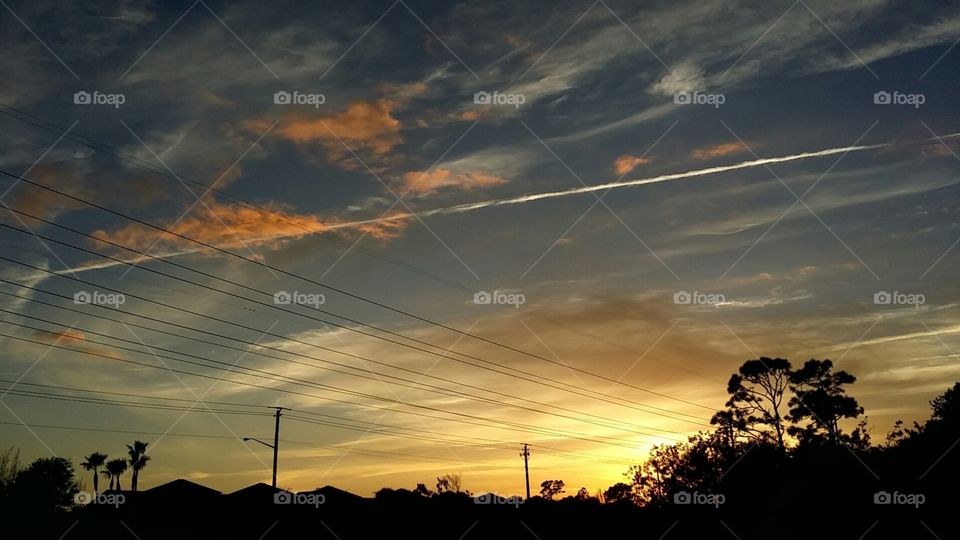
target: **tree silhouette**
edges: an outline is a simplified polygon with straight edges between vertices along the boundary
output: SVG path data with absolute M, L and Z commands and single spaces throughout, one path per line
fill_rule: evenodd
M 787 431 L 802 442 L 808 442 L 822 436 L 837 445 L 844 441 L 838 424 L 842 418 L 855 418 L 864 412 L 856 399 L 846 394 L 843 386 L 854 383 L 857 378 L 845 371 L 834 372 L 832 362 L 828 359 L 823 361 L 812 359 L 790 375 L 790 389 L 795 393 L 788 403 L 790 407 L 788 418 L 791 422 L 810 421 L 805 427 L 791 426 Z
M 932 410 L 931 416 L 923 425 L 915 421 L 912 428 L 903 429 L 903 422 L 898 420 L 893 431 L 888 435 L 887 440 L 889 445 L 910 446 L 921 442 L 945 437 L 944 441 L 949 441 L 960 432 L 960 382 L 956 384 L 929 402 Z
M 10 489 L 12 500 L 22 503 L 28 503 L 31 509 L 38 509 L 45 512 L 66 510 L 73 505 L 73 499 L 79 488 L 75 478 L 73 466 L 70 461 L 64 458 L 38 458 L 24 469 L 18 472 Z
M 634 500 L 633 489 L 631 485 L 621 482 L 611 486 L 603 492 L 602 497 L 603 502 L 610 503 L 627 502 L 631 502 Z
M 932 410 L 931 418 L 928 423 L 933 423 L 940 426 L 956 426 L 960 421 L 960 383 L 955 383 L 953 386 L 930 402 Z
M 752 439 L 761 441 L 772 437 L 781 453 L 785 452 L 784 436 L 785 432 L 784 419 L 780 411 L 790 381 L 791 365 L 787 359 L 763 357 L 747 361 L 740 367 L 738 373 L 732 375 L 729 381 L 727 391 L 731 395 L 726 404 L 729 414 L 725 419 L 714 416 L 714 423 L 733 422 L 732 426 L 742 427 L 743 433 Z
M 460 493 L 462 488 L 462 479 L 460 473 L 450 473 L 437 478 L 436 488 L 438 493 L 447 492 L 451 492 Z
M 541 485 L 540 493 L 543 498 L 549 500 L 553 500 L 555 496 L 564 493 L 565 484 L 563 480 L 545 480 Z
M 653 505 L 670 503 L 674 494 L 680 491 L 710 490 L 720 482 L 729 466 L 737 459 L 736 448 L 729 448 L 720 430 L 711 434 L 702 433 L 689 437 L 688 441 L 670 445 L 657 446 L 652 449 L 649 458 L 641 465 L 635 465 L 628 470 L 627 475 L 631 480 L 634 495 L 639 502 Z
M 122 474 L 128 469 L 128 463 L 125 459 L 119 458 L 108 461 L 105 465 L 105 470 L 101 473 L 110 479 L 110 490 L 122 491 L 121 480 Z
M 424 483 L 418 483 L 413 491 L 415 493 L 423 497 L 428 498 L 433 496 L 434 492 L 426 487 Z
M 151 458 L 146 453 L 147 443 L 137 440 L 131 445 L 127 445 L 128 450 L 129 462 L 132 471 L 131 488 L 133 492 L 137 491 L 139 473 L 146 465 Z
M 84 460 L 81 464 L 82 468 L 87 471 L 92 471 L 94 494 L 99 493 L 98 477 L 100 473 L 100 467 L 104 466 L 105 463 L 108 458 L 106 454 L 94 452 L 84 458 Z
M 12 485 L 20 468 L 19 450 L 12 447 L 0 452 L 0 498 L 5 497 L 8 490 Z

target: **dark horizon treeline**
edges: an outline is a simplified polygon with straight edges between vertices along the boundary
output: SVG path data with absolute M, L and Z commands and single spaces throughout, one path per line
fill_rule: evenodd
M 606 502 L 623 499 L 644 506 L 675 504 L 676 493 L 723 493 L 727 504 L 790 502 L 801 504 L 804 497 L 821 501 L 843 498 L 856 492 L 856 499 L 845 501 L 856 506 L 864 502 L 861 490 L 871 495 L 882 492 L 926 495 L 924 503 L 939 505 L 955 500 L 954 496 L 938 498 L 957 482 L 957 460 L 950 454 L 960 437 L 960 383 L 956 383 L 930 402 L 931 416 L 921 424 L 915 420 L 910 428 L 899 419 L 878 445 L 873 442 L 862 407 L 847 390 L 857 379 L 846 371 L 835 370 L 831 360 L 808 360 L 797 370 L 785 359 L 763 357 L 745 362 L 728 382 L 728 402 L 711 420 L 714 430 L 693 435 L 685 442 L 654 447 L 645 463 L 631 467 L 626 474 L 628 481 L 613 486 L 604 493 Z M 776 497 L 758 500 L 749 494 L 753 488 L 764 488 L 770 495 L 788 487 Z M 839 425 L 844 420 L 856 423 L 854 428 L 845 432 Z M 881 495 L 877 505 L 886 505 Z
M 787 492 L 765 502 L 783 503 L 809 496 L 811 500 L 845 499 L 847 504 L 887 504 L 873 499 L 879 492 L 924 495 L 924 504 L 945 504 L 955 497 L 929 498 L 920 489 L 921 484 L 938 494 L 938 479 L 949 478 L 960 486 L 955 460 L 946 459 L 960 437 L 960 381 L 930 401 L 931 416 L 921 424 L 915 420 L 910 428 L 898 419 L 879 445 L 873 443 L 863 408 L 847 389 L 857 378 L 846 371 L 835 370 L 831 360 L 809 360 L 796 370 L 787 359 L 763 357 L 745 362 L 728 382 L 729 401 L 710 420 L 715 429 L 691 436 L 684 442 L 654 446 L 643 464 L 631 466 L 624 475 L 627 479 L 592 494 L 585 486 L 563 498 L 567 484 L 561 479 L 544 480 L 540 485 L 540 498 L 547 500 L 629 503 L 649 509 L 696 503 L 674 499 L 680 494 L 723 495 L 723 503 L 735 506 L 760 503 L 751 491 L 776 477 L 788 487 Z M 436 493 L 419 484 L 414 490 L 383 488 L 376 496 L 397 500 L 407 494 L 430 498 Z M 856 423 L 848 433 L 839 425 L 845 420 Z M 804 486 L 815 485 L 816 493 L 806 493 Z
M 478 504 L 459 474 L 438 476 L 435 491 L 420 483 L 413 489 L 382 488 L 372 499 L 347 499 L 309 508 L 275 506 L 273 499 L 244 500 L 249 506 L 242 519 L 270 519 L 279 512 L 298 512 L 289 527 L 318 520 L 345 520 L 354 510 L 424 519 L 465 520 L 468 525 L 483 516 L 497 516 L 497 520 L 517 520 L 565 535 L 593 523 L 594 529 L 628 531 L 641 522 L 654 528 L 684 524 L 697 528 L 719 523 L 743 536 L 769 537 L 771 531 L 784 538 L 802 538 L 829 526 L 836 534 L 855 538 L 882 522 L 899 522 L 914 536 L 926 535 L 925 529 L 956 532 L 953 514 L 960 481 L 960 411 L 960 381 L 932 400 L 930 418 L 907 426 L 899 419 L 880 443 L 873 443 L 864 410 L 849 390 L 857 378 L 836 368 L 830 360 L 809 360 L 797 369 L 786 359 L 763 357 L 746 361 L 727 383 L 728 402 L 710 421 L 714 428 L 691 436 L 684 442 L 654 447 L 645 461 L 626 470 L 625 480 L 591 494 L 585 487 L 563 498 L 566 486 L 561 478 L 542 481 L 540 495 L 518 504 Z M 126 519 L 156 520 L 163 511 L 130 504 L 118 509 L 77 508 L 72 499 L 81 486 L 68 459 L 43 457 L 22 470 L 9 459 L 0 458 L 0 509 L 35 514 L 108 518 L 132 511 Z M 137 473 L 146 463 L 146 442 L 128 445 L 133 472 L 132 487 L 136 488 Z M 96 475 L 101 466 L 109 468 L 106 456 L 97 453 L 87 456 L 82 466 Z M 225 500 L 198 519 L 220 517 L 219 512 L 234 512 L 236 503 Z M 344 521 L 344 527 L 387 527 L 376 520 Z M 119 489 L 120 473 L 104 475 L 111 479 L 111 489 Z M 896 537 L 889 531 L 873 531 L 868 538 Z M 840 424 L 855 426 L 846 431 Z M 722 528 L 713 535 L 725 536 Z

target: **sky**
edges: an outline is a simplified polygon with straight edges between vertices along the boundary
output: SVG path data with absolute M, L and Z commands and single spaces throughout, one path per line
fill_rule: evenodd
M 57 454 L 78 461 L 94 450 L 120 457 L 133 439 L 148 441 L 152 460 L 140 476 L 141 489 L 184 477 L 227 492 L 270 478 L 272 450 L 245 438 L 273 439 L 273 407 L 283 407 L 278 484 L 299 491 L 330 484 L 364 495 L 459 473 L 472 492 L 523 493 L 522 443 L 531 445 L 531 484 L 554 478 L 593 491 L 615 483 L 652 448 L 709 428 L 709 418 L 726 400 L 726 381 L 743 361 L 761 356 L 829 360 L 858 377 L 850 391 L 865 409 L 873 440 L 881 441 L 897 419 L 924 420 L 930 400 L 960 378 L 957 271 L 960 254 L 960 106 L 960 6 L 884 2 L 568 2 L 251 2 L 103 2 L 91 6 L 4 0 L 1 11 L 0 203 L 0 310 L 0 446 L 17 446 L 25 460 Z

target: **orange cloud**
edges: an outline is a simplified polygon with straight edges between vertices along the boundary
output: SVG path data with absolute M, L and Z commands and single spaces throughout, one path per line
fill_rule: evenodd
M 502 184 L 509 181 L 504 178 L 480 172 L 455 173 L 447 169 L 438 168 L 427 172 L 410 171 L 404 174 L 404 185 L 412 192 L 423 194 L 433 193 L 439 189 L 449 187 L 456 187 L 466 189 L 472 189 Z
M 335 228 L 341 221 L 336 218 L 324 218 L 314 215 L 293 213 L 279 206 L 260 208 L 234 204 L 223 204 L 210 200 L 205 207 L 199 207 L 175 224 L 167 228 L 173 232 L 223 249 L 255 247 L 277 248 L 291 240 Z M 99 230 L 93 233 L 97 237 L 142 251 L 153 248 L 153 253 L 175 250 L 195 250 L 197 245 L 189 241 L 136 223 L 132 223 L 112 231 Z M 408 221 L 397 220 L 352 228 L 377 238 L 392 238 L 400 234 Z M 155 246 L 163 246 L 159 250 Z
M 292 113 L 274 129 L 271 135 L 289 140 L 301 145 L 318 143 L 325 149 L 331 162 L 341 162 L 352 158 L 351 152 L 371 152 L 378 157 L 386 154 L 403 140 L 400 131 L 401 123 L 391 115 L 396 107 L 396 102 L 388 99 L 380 99 L 373 101 L 358 100 L 352 103 L 342 112 L 330 116 L 318 117 L 310 117 Z M 249 131 L 263 133 L 271 123 L 266 118 L 247 122 L 246 126 Z
M 83 207 L 83 204 L 49 191 L 24 184 L 20 184 L 11 191 L 11 196 L 8 200 L 12 207 L 27 213 L 48 219 L 70 210 Z M 53 164 L 38 164 L 28 175 L 30 179 L 39 183 L 65 192 L 71 195 L 83 197 L 91 195 L 85 181 L 84 172 L 71 164 L 55 163 Z M 9 217 L 13 222 L 17 221 L 7 212 L 5 218 Z M 17 227 L 23 227 L 18 222 Z
M 391 239 L 400 236 L 410 222 L 409 219 L 396 219 L 394 220 L 380 221 L 363 224 L 357 227 L 358 230 L 370 236 L 380 239 Z M 383 217 L 385 218 L 396 215 L 402 214 L 404 212 L 393 212 Z
M 692 153 L 692 158 L 699 160 L 707 160 L 729 155 L 743 152 L 748 149 L 741 143 L 727 143 L 695 149 Z
M 614 163 L 614 170 L 621 175 L 625 175 L 639 165 L 650 163 L 652 160 L 648 158 L 644 158 L 627 154 L 625 154 L 617 158 Z
M 58 332 L 35 332 L 34 336 L 45 341 L 53 343 L 58 341 L 62 342 L 81 341 L 79 342 L 86 341 L 86 336 L 81 332 L 70 329 Z
M 119 352 L 92 344 L 88 344 L 86 335 L 82 332 L 71 329 L 67 329 L 62 331 L 34 331 L 33 338 L 52 344 L 51 345 L 63 346 L 74 350 L 87 352 L 92 354 L 104 356 L 113 359 L 123 359 Z

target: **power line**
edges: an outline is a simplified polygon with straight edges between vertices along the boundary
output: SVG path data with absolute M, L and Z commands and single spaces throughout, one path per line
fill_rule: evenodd
M 638 434 L 649 435 L 649 433 L 631 430 L 616 426 L 563 414 L 553 413 L 464 392 L 455 392 L 446 388 L 367 369 L 355 367 L 254 342 L 232 338 L 221 334 L 209 333 L 223 339 L 234 339 L 249 346 L 265 348 L 283 353 L 312 359 L 374 375 L 368 376 L 262 353 L 254 350 L 244 349 L 162 330 L 156 328 L 93 314 L 87 314 L 82 311 L 6 292 L 0 290 L 1 294 L 87 316 L 145 329 L 151 331 L 212 345 L 240 352 L 323 370 L 385 383 L 380 376 L 399 381 L 390 384 L 421 390 L 430 391 L 451 397 L 461 398 L 466 397 L 472 400 L 530 411 L 616 429 L 624 429 Z M 533 400 L 529 400 L 471 385 L 464 385 L 495 394 L 499 394 L 535 404 L 570 412 L 577 412 L 572 409 L 555 406 Z M 683 434 L 677 431 L 645 426 L 638 426 L 634 424 L 587 413 L 580 413 L 607 421 L 619 423 L 644 429 L 650 429 L 670 433 Z M 0 312 L 45 323 L 66 326 L 46 319 L 0 308 Z M 88 330 L 76 326 L 72 327 L 96 335 L 137 345 L 146 345 L 141 342 L 116 337 L 112 335 Z M 454 381 L 438 377 L 431 377 L 442 380 L 458 384 Z M 186 354 L 173 350 L 157 348 L 180 354 Z M 47 294 L 59 296 L 42 290 L 36 289 Z M 8 281 L 0 279 L 0 283 Z M 394 368 L 410 371 L 404 368 Z
M 487 443 L 480 446 L 496 446 L 502 448 L 512 448 L 515 444 L 511 442 L 498 443 L 486 438 L 445 433 L 441 434 L 433 431 L 403 426 L 396 426 L 379 422 L 371 422 L 352 419 L 306 409 L 293 408 L 289 410 L 296 414 L 300 414 L 331 419 L 376 427 L 434 435 L 443 435 L 447 437 L 456 437 L 460 439 Z M 40 388 L 84 393 L 126 397 L 183 403 L 188 403 L 192 406 L 198 403 L 197 399 L 179 398 L 164 396 L 157 396 L 63 386 L 0 378 L 0 383 L 5 383 L 9 385 L 8 390 L 12 394 L 19 391 L 10 389 L 20 386 L 27 386 Z M 202 404 L 207 405 L 221 405 L 259 409 L 272 408 L 276 406 L 233 402 L 218 401 L 203 399 Z M 545 451 L 591 459 L 595 456 L 543 445 L 537 444 L 538 449 Z M 207 412 L 211 409 L 197 409 L 189 407 L 178 410 L 192 410 L 196 412 Z M 49 395 L 64 397 L 75 397 L 67 395 L 50 393 Z M 299 419 L 299 417 L 292 415 L 286 417 L 293 419 Z M 150 405 L 150 403 L 134 402 L 139 404 Z M 271 414 L 264 412 L 259 414 L 266 416 Z M 452 441 L 461 445 L 463 441 Z M 452 442 L 448 439 L 440 442 Z M 335 424 L 339 427 L 343 424 Z
M 26 386 L 55 389 L 79 392 L 102 394 L 106 395 L 126 397 L 144 398 L 158 400 L 196 403 L 197 399 L 176 398 L 164 396 L 151 396 L 140 394 L 127 393 L 102 390 L 93 390 L 74 387 L 70 387 L 28 382 L 28 381 L 4 379 L 0 378 L 0 383 L 6 383 L 15 386 Z M 256 408 L 274 408 L 270 405 L 259 405 L 243 403 L 203 400 L 203 403 L 208 404 Z
M 570 392 L 570 390 L 553 385 L 560 385 L 577 390 L 573 393 L 611 402 L 605 397 L 586 396 L 580 388 L 560 380 L 536 375 L 535 373 L 507 366 L 465 353 L 445 349 L 442 354 L 365 332 L 334 322 L 288 309 L 274 304 L 270 304 L 153 269 L 140 266 L 131 262 L 74 245 L 54 238 L 6 224 L 0 223 L 2 227 L 105 259 L 116 261 L 125 265 L 240 299 L 323 323 L 428 354 L 538 384 Z M 65 230 L 157 260 L 232 285 L 273 297 L 270 293 L 183 265 L 147 254 L 137 250 L 42 219 L 25 212 L 7 207 L 11 211 Z M 236 325 L 235 323 L 168 304 L 148 299 L 77 278 L 73 276 L 66 276 L 61 273 L 33 267 L 38 270 L 61 278 L 72 279 L 84 283 L 122 293 L 132 297 L 220 322 Z M 689 422 L 685 419 L 658 413 L 653 411 L 661 411 L 697 419 L 699 424 L 704 419 L 690 414 L 650 405 L 643 404 L 629 399 L 617 397 L 617 399 L 640 406 L 639 410 L 653 414 Z M 456 354 L 525 375 L 524 377 L 450 357 L 447 353 Z M 313 347 L 343 355 L 357 357 L 357 355 L 345 353 L 336 349 L 310 344 Z M 340 318 L 344 317 L 323 310 L 317 310 Z M 421 340 L 416 340 L 436 348 L 440 347 Z M 277 334 L 267 332 L 267 334 L 283 338 Z M 401 334 L 388 332 L 409 339 Z M 554 384 L 545 384 L 545 380 Z M 586 390 L 594 395 L 598 393 Z M 360 358 L 367 361 L 372 361 L 366 358 Z M 29 266 L 24 263 L 16 263 Z
M 193 185 L 224 199 L 238 204 L 246 208 L 270 213 L 269 208 L 245 201 L 230 194 L 221 188 L 213 187 L 179 173 L 173 173 L 163 167 L 157 166 L 138 157 L 96 140 L 37 117 L 11 106 L 0 103 L 0 113 L 33 126 L 64 137 L 87 147 L 110 154 L 120 160 L 147 170 L 164 177 Z M 359 245 L 331 231 L 317 232 L 282 214 L 276 214 L 278 218 L 292 226 L 325 239 L 345 246 L 354 251 L 362 253 L 464 292 L 474 292 L 473 290 L 455 281 L 398 259 Z
M 190 407 L 179 407 L 154 404 L 147 404 L 116 400 L 109 400 L 79 397 L 64 396 L 52 393 L 18 390 L 13 386 L 2 389 L 4 396 L 15 396 L 60 401 L 105 405 L 111 405 L 142 409 L 208 413 L 229 415 L 252 416 L 272 416 L 271 414 L 248 411 L 224 409 L 197 409 Z
M 348 390 L 287 376 L 274 375 L 266 371 L 243 367 L 212 360 L 207 361 L 257 373 L 245 375 L 278 382 L 317 388 L 327 391 L 393 403 L 459 417 L 466 418 L 457 420 L 406 410 L 390 408 L 304 393 L 281 388 L 267 386 L 180 370 L 166 366 L 159 366 L 117 357 L 93 351 L 73 348 L 0 332 L 0 336 L 20 341 L 126 363 L 134 365 L 263 389 L 305 396 L 310 398 L 372 408 L 386 411 L 425 417 L 434 419 L 501 429 L 526 433 L 532 431 L 537 433 L 574 439 L 601 444 L 634 448 L 633 444 L 616 438 L 599 436 L 589 436 L 555 429 L 545 428 L 503 420 L 496 420 L 419 404 L 409 403 L 398 400 L 356 391 Z M 197 362 L 89 340 L 88 342 L 134 353 L 172 360 L 211 369 L 218 368 Z M 59 333 L 7 321 L 0 321 L 0 323 L 25 328 L 52 335 Z M 186 353 L 176 353 L 186 356 L 191 356 Z M 669 437 L 655 436 L 664 439 Z
M 231 436 L 191 433 L 161 432 L 130 429 L 99 428 L 83 426 L 71 426 L 31 423 L 0 421 L 0 425 L 33 429 L 54 429 L 87 432 L 106 433 L 132 435 L 148 435 L 178 438 L 215 439 L 224 440 L 237 440 L 237 437 Z M 413 459 L 426 463 L 437 464 L 437 457 L 400 452 L 351 447 L 346 450 L 341 446 L 305 441 L 281 439 L 281 443 L 343 451 L 339 459 L 349 454 L 367 455 L 378 458 Z M 575 454 L 567 455 L 555 454 L 566 459 L 578 461 L 584 459 Z M 601 462 L 622 465 L 630 465 L 630 462 L 617 462 L 601 459 L 592 462 Z
M 273 416 L 273 413 L 240 411 L 224 411 L 207 408 L 197 409 L 193 407 L 173 406 L 161 408 L 150 403 L 131 401 L 121 401 L 89 397 L 67 395 L 45 392 L 24 391 L 16 390 L 14 386 L 26 386 L 65 390 L 82 393 L 130 396 L 162 401 L 190 402 L 195 406 L 199 401 L 189 399 L 121 393 L 99 390 L 95 390 L 19 381 L 0 379 L 11 386 L 1 389 L 5 395 L 82 403 L 89 404 L 176 411 L 219 414 L 233 414 L 263 416 Z M 382 433 L 420 440 L 450 444 L 470 446 L 507 448 L 512 447 L 512 443 L 495 441 L 485 438 L 446 434 L 446 438 L 426 438 L 421 436 L 409 437 L 402 432 L 421 432 L 433 435 L 441 435 L 435 432 L 413 428 L 349 419 L 306 410 L 286 409 L 304 414 L 328 417 L 354 423 L 367 424 L 374 427 L 353 426 L 345 424 L 325 422 L 293 415 L 286 415 L 289 419 L 311 424 L 338 427 L 357 431 Z M 269 405 L 257 405 L 201 400 L 205 404 L 223 404 L 259 408 L 277 408 Z M 545 446 L 540 447 L 556 452 L 590 459 L 595 456 Z M 466 440 L 480 441 L 484 444 L 466 442 L 448 438 L 451 436 Z M 376 432 L 372 428 L 384 428 Z M 399 433 L 385 430 L 397 430 Z
M 155 269 L 143 267 L 131 262 L 93 251 L 53 238 L 6 224 L 0 223 L 1 226 L 22 234 L 29 235 L 79 251 L 110 260 L 117 261 L 125 265 L 192 285 L 280 311 L 341 328 L 349 329 L 348 327 L 317 317 L 292 310 L 276 304 L 270 304 L 221 289 L 162 272 Z M 96 237 L 68 227 L 63 226 L 18 210 L 7 208 L 12 211 L 25 216 L 68 231 L 80 235 L 151 258 L 156 257 L 122 245 Z M 266 296 L 272 296 L 270 293 L 205 272 L 188 267 L 168 260 L 158 259 L 162 262 L 197 273 L 206 277 L 259 293 Z M 459 360 L 449 358 L 446 354 L 440 355 L 434 352 L 398 343 L 388 339 L 361 332 L 361 334 L 404 346 L 422 352 L 436 356 L 440 356 L 455 361 Z M 701 420 L 703 419 L 686 413 L 644 404 L 637 404 L 655 410 L 664 411 Z M 370 358 L 364 358 L 351 353 L 347 353 L 331 348 L 318 346 L 320 349 L 372 362 Z M 450 352 L 500 367 L 506 367 L 499 364 L 487 361 L 481 358 L 445 349 L 445 353 Z M 567 386 L 573 386 L 561 381 L 543 377 L 548 381 Z M 530 372 L 507 368 L 526 375 L 535 376 Z M 470 363 L 465 364 L 484 369 L 490 369 Z M 510 376 L 516 376 L 496 370 L 492 371 Z M 524 378 L 520 378 L 529 382 L 542 383 Z M 148 300 L 155 303 L 169 307 L 169 305 Z M 192 313 L 190 311 L 175 307 L 173 308 Z M 645 412 L 657 413 L 643 409 L 639 409 Z M 423 377 L 424 373 L 414 372 Z M 673 417 L 667 416 L 674 419 L 683 420 Z M 56 275 L 62 275 L 58 271 Z M 324 313 L 330 312 L 319 310 Z M 636 403 L 630 400 L 625 401 Z
M 591 421 L 567 415 L 552 413 L 501 401 L 465 393 L 457 393 L 444 388 L 394 376 L 360 368 L 355 369 L 423 386 L 424 388 L 410 384 L 392 383 L 404 387 L 435 392 L 450 397 L 462 398 L 467 397 L 475 401 L 499 405 L 582 422 L 609 428 L 618 429 L 642 435 L 650 435 L 649 433 L 627 429 L 613 425 Z M 203 357 L 161 347 L 153 346 L 137 341 L 116 337 L 105 333 L 94 331 L 75 325 L 70 327 L 50 320 L 0 308 L 0 313 L 5 313 L 24 318 L 55 325 L 136 345 L 205 360 Z M 254 354 L 286 362 L 358 377 L 383 383 L 381 379 L 333 369 L 270 355 L 265 355 L 252 351 L 223 345 L 213 344 L 226 348 L 239 351 L 245 354 Z M 670 433 L 683 434 L 680 432 L 657 428 L 646 428 Z M 89 342 L 111 346 L 101 342 L 89 341 Z M 556 407 L 562 410 L 574 412 L 570 409 Z M 598 417 L 605 420 L 616 422 L 615 420 Z M 122 324 L 129 324 L 118 320 Z M 9 294 L 1 291 L 0 294 Z M 632 424 L 621 422 L 628 425 Z
M 329 368 L 326 368 L 275 356 L 261 353 L 257 351 L 239 348 L 214 342 L 162 330 L 131 322 L 126 322 L 98 315 L 88 315 L 88 316 L 124 324 L 151 331 L 195 341 L 240 352 L 246 354 L 250 354 L 278 360 L 285 362 L 290 362 L 319 369 L 326 369 L 338 373 L 356 376 L 367 379 L 383 382 L 375 377 L 368 377 Z M 28 298 L 3 291 L 0 291 L 0 294 L 11 296 L 29 301 L 38 303 L 60 309 L 86 315 L 81 311 L 53 304 L 40 300 Z M 476 400 L 511 407 L 515 405 L 485 398 L 473 396 L 470 394 L 460 394 L 449 392 L 444 392 L 436 391 L 444 395 L 461 398 L 464 396 L 474 397 Z M 242 340 L 237 340 L 250 345 L 279 351 L 288 354 L 310 358 L 316 358 L 305 355 L 272 347 Z M 403 381 L 411 382 L 410 380 L 361 368 L 354 368 L 344 365 L 346 367 L 379 375 L 391 378 L 396 378 Z M 42 322 L 50 322 L 43 319 L 16 312 L 0 309 L 0 312 L 4 312 L 14 314 L 18 316 L 41 321 Z M 682 435 L 683 433 L 671 430 L 659 429 L 659 431 L 678 434 Z M 424 385 L 430 388 L 441 388 L 416 381 L 411 381 L 417 384 Z M 402 386 L 422 390 L 421 388 L 405 384 L 393 383 Z M 649 435 L 651 434 L 639 431 L 630 431 L 642 435 Z M 226 336 L 222 336 L 219 334 L 214 334 L 225 339 L 233 339 Z M 615 426 L 610 426 L 604 425 L 604 427 L 611 427 L 617 429 L 622 429 Z M 51 323 L 61 326 L 65 326 L 58 323 Z M 126 340 L 137 345 L 139 343 Z M 117 339 L 112 336 L 107 336 L 113 339 Z M 95 332 L 94 334 L 104 335 Z M 5 281 L 0 278 L 0 282 Z M 652 428 L 651 429 L 658 430 L 658 428 Z M 662 437 L 669 439 L 671 437 Z M 333 363 L 337 365 L 342 364 Z
M 69 402 L 130 408 L 202 413 L 270 417 L 274 413 L 212 409 L 208 408 L 198 409 L 192 406 L 166 406 L 140 402 L 112 400 L 92 397 L 74 396 L 45 392 L 16 390 L 15 386 L 26 385 L 59 388 L 51 385 L 42 385 L 13 381 L 5 381 L 12 386 L 0 389 L 4 395 Z M 300 414 L 309 414 L 337 419 L 347 422 L 370 424 L 367 427 L 319 420 L 291 415 L 286 415 L 289 419 L 311 424 L 327 426 L 357 431 L 387 434 L 434 442 L 464 444 L 463 442 L 451 439 L 426 438 L 421 436 L 412 437 L 405 435 L 404 431 L 423 432 L 439 436 L 436 432 L 386 424 L 361 421 L 303 410 Z M 452 436 L 487 442 L 483 446 L 490 446 L 491 440 L 475 437 Z M 92 390 L 75 389 L 73 390 L 87 393 L 106 393 Z M 193 406 L 201 402 L 206 405 L 213 402 L 193 400 Z M 148 399 L 171 399 L 151 396 L 142 396 Z M 400 432 L 389 431 L 391 428 Z M 185 399 L 176 401 L 191 401 Z
M 451 357 L 446 354 L 442 354 L 393 341 L 386 338 L 381 339 L 435 356 L 500 374 L 542 386 L 548 387 L 617 405 L 664 417 L 702 425 L 705 419 L 685 413 L 639 403 L 639 407 L 632 407 L 610 399 L 602 395 L 597 396 L 598 393 L 587 390 L 582 390 L 575 386 L 565 382 L 547 377 L 531 378 L 538 377 L 534 373 L 505 366 L 505 368 L 526 375 L 521 376 L 464 360 Z M 351 353 L 341 351 L 265 330 L 238 323 L 164 302 L 151 299 L 133 293 L 110 287 L 72 276 L 66 275 L 24 262 L 0 256 L 0 259 L 45 273 L 58 278 L 70 280 L 125 295 L 125 296 L 214 321 L 285 340 L 290 341 L 314 348 L 379 364 L 383 363 Z M 0 226 L 37 237 L 81 251 L 97 254 L 98 253 L 42 235 L 35 234 L 0 222 Z M 154 269 L 146 269 L 138 267 L 167 277 L 217 291 L 236 296 L 231 293 L 226 292 L 174 276 L 167 275 Z M 655 411 L 667 411 L 674 414 L 695 419 L 691 420 L 662 413 Z M 0 279 L 0 282 L 6 282 L 29 288 L 12 281 Z M 478 358 L 481 362 L 490 363 L 498 366 L 502 365 Z M 625 398 L 615 398 L 630 403 L 637 403 Z M 456 353 L 472 358 L 477 358 L 463 353 Z M 482 389 L 487 392 L 497 393 L 490 390 Z M 390 365 L 393 369 L 401 369 L 394 366 Z M 119 310 L 115 310 L 121 313 L 128 313 Z M 423 373 L 415 372 L 423 377 Z M 453 384 L 463 384 L 455 382 Z M 34 288 L 34 290 L 43 290 Z
M 208 185 L 182 174 L 172 172 L 163 167 L 155 165 L 132 154 L 127 153 L 100 141 L 35 116 L 11 106 L 0 103 L 0 113 L 51 133 L 67 138 L 90 148 L 108 153 L 123 161 L 150 171 L 167 178 L 189 183 L 203 189 L 214 195 L 254 210 L 269 212 L 269 208 L 245 201 L 230 194 L 226 190 L 216 187 L 212 189 Z M 317 232 L 306 227 L 301 223 L 282 214 L 277 214 L 278 218 L 292 226 L 348 247 L 354 252 L 358 252 L 378 259 L 395 266 L 412 272 L 457 290 L 473 293 L 473 289 L 462 284 L 403 261 L 350 241 L 331 231 Z M 571 331 L 597 342 L 634 354 L 639 355 L 643 353 L 609 341 L 590 333 L 547 317 L 532 315 L 533 318 L 543 320 Z M 657 361 L 663 365 L 714 382 L 719 380 L 703 376 L 699 371 L 686 368 L 675 363 Z
M 505 344 L 467 332 L 383 303 L 346 290 L 305 277 L 275 266 L 196 239 L 115 210 L 25 178 L 10 172 L 0 169 L 0 173 L 23 182 L 142 225 L 215 251 L 317 286 L 343 295 L 420 321 L 455 333 L 533 358 L 601 379 L 611 383 L 627 387 L 715 412 L 715 409 L 693 402 L 674 397 L 573 366 Z M 341 319 L 420 343 L 433 347 L 442 348 L 427 342 L 387 330 L 340 315 L 335 315 Z
M 129 429 L 95 428 L 90 427 L 27 423 L 0 421 L 0 425 L 19 427 L 25 427 L 31 429 L 55 429 L 90 432 L 157 436 L 183 438 L 234 440 L 238 440 L 238 437 L 230 436 L 203 434 L 149 431 Z M 413 454 L 358 448 L 348 448 L 343 454 L 364 454 L 379 458 L 386 457 L 392 457 L 396 459 L 418 459 L 424 462 L 435 463 L 437 458 Z M 283 443 L 336 450 L 344 450 L 343 447 L 313 442 L 281 439 Z

